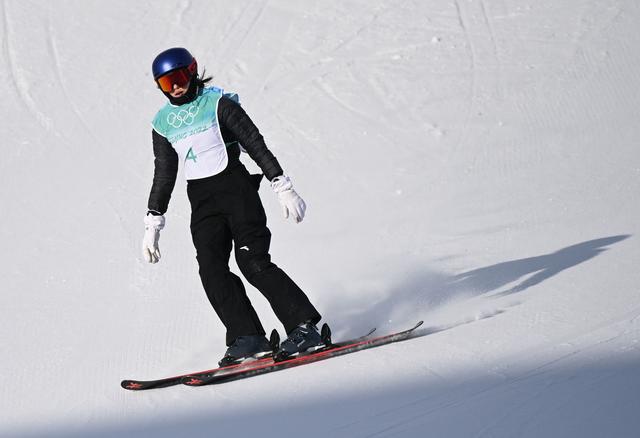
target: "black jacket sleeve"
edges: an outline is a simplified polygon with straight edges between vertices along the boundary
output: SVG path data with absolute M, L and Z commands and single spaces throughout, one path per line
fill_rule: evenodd
M 176 152 L 166 138 L 152 129 L 153 148 L 155 159 L 155 165 L 153 182 L 148 202 L 148 209 L 153 212 L 164 214 L 167 210 L 169 202 L 176 181 L 179 160 Z
M 260 168 L 269 181 L 278 176 L 282 175 L 283 171 L 274 155 L 270 152 L 265 143 L 263 137 L 251 119 L 239 104 L 227 97 L 223 97 L 219 100 L 218 107 L 218 119 L 222 135 L 226 143 L 238 141 Z

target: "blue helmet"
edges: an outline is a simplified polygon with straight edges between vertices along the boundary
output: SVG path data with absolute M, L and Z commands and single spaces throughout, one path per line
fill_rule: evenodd
M 152 71 L 154 80 L 174 70 L 187 67 L 192 75 L 197 72 L 197 64 L 196 60 L 186 48 L 170 48 L 157 55 L 152 64 Z

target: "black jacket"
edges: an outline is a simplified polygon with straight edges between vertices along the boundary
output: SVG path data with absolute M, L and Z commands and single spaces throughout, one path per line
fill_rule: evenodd
M 228 165 L 222 173 L 228 172 L 243 164 L 239 160 L 240 153 L 239 142 L 249 155 L 258 165 L 268 180 L 272 179 L 283 174 L 283 171 L 274 155 L 269 151 L 260 132 L 250 118 L 238 103 L 226 97 L 222 97 L 219 101 L 217 111 L 218 121 L 223 139 L 227 145 Z M 153 148 L 155 159 L 154 177 L 148 203 L 148 210 L 157 214 L 164 214 L 167 210 L 170 198 L 175 184 L 178 168 L 178 155 L 166 138 L 152 129 Z

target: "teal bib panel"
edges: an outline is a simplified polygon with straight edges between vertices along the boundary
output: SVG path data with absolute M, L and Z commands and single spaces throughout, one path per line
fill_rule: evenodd
M 154 130 L 165 137 L 176 151 L 184 168 L 184 173 L 187 180 L 204 178 L 222 172 L 228 164 L 228 155 L 219 128 L 217 118 L 217 110 L 218 102 L 224 93 L 221 89 L 213 87 L 204 89 L 196 99 L 190 103 L 178 106 L 167 104 L 157 113 L 152 123 Z

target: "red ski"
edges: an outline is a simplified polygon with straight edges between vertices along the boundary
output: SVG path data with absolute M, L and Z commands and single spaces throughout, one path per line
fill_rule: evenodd
M 258 363 L 254 363 L 240 369 L 226 369 L 213 373 L 207 372 L 186 376 L 181 379 L 182 383 L 188 386 L 201 386 L 213 384 L 218 384 L 259 375 L 281 370 L 314 362 L 362 350 L 405 340 L 409 338 L 417 328 L 423 324 L 423 321 L 419 321 L 415 326 L 407 330 L 391 334 L 370 339 L 359 340 L 351 343 L 333 344 L 316 351 L 300 355 L 293 358 L 278 362 L 270 361 Z
M 221 368 L 217 368 L 167 377 L 153 380 L 138 380 L 128 379 L 121 381 L 122 388 L 135 391 L 167 387 L 177 385 L 181 383 L 183 378 L 198 375 L 203 375 L 212 376 L 222 372 L 226 372 L 238 371 L 249 368 L 252 368 L 260 365 L 273 364 L 275 360 L 270 356 L 251 361 L 246 361 L 242 363 Z M 331 344 L 332 347 L 337 347 L 345 345 L 350 345 L 365 339 L 375 331 L 375 327 L 365 335 L 356 339 L 336 344 Z M 275 329 L 271 336 L 271 341 L 272 345 L 277 345 L 279 338 Z M 322 330 L 328 333 L 328 327 Z M 317 351 L 308 354 L 316 353 L 322 350 L 316 350 Z M 326 336 L 330 337 L 330 333 Z

